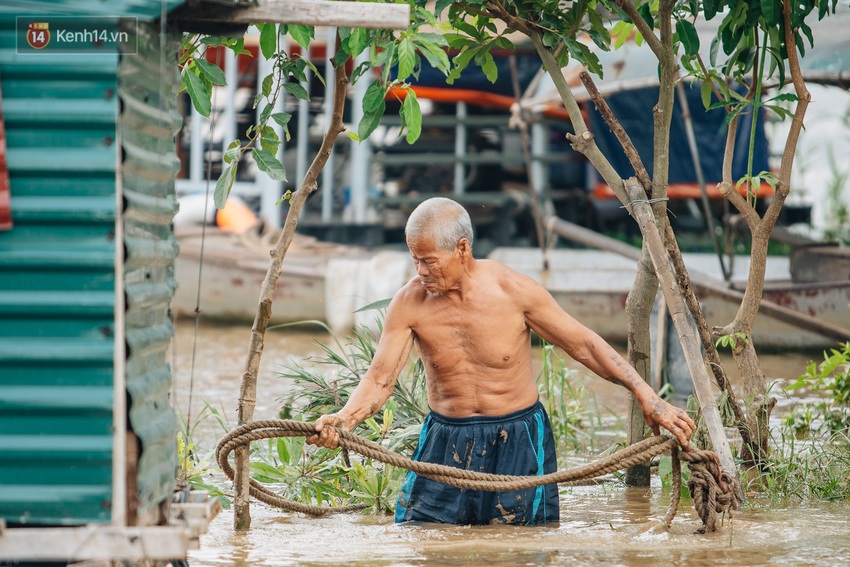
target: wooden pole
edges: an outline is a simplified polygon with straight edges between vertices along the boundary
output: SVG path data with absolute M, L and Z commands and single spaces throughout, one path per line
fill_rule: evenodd
M 662 292 L 665 298 L 685 355 L 686 361 L 693 380 L 695 393 L 701 409 L 703 418 L 710 440 L 723 468 L 737 477 L 738 473 L 710 384 L 709 374 L 703 361 L 699 342 L 690 323 L 687 307 L 677 285 L 674 271 L 649 202 L 642 186 L 634 177 L 626 181 L 625 187 L 630 199 L 629 210 L 640 226 L 644 239 L 659 278 Z
M 198 8 L 179 11 L 175 18 L 189 22 L 211 22 L 233 24 L 277 23 L 284 24 L 297 24 L 319 26 L 353 27 L 377 29 L 407 29 L 410 24 L 410 7 L 407 3 L 397 4 L 388 4 L 368 2 L 317 0 L 264 0 L 262 4 L 245 6 L 218 6 L 211 4 Z

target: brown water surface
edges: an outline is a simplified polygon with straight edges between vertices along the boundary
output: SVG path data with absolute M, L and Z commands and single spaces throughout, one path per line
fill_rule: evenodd
M 719 533 L 693 535 L 700 523 L 689 501 L 682 504 L 669 531 L 661 525 L 670 492 L 657 485 L 647 489 L 628 489 L 615 482 L 601 486 L 561 489 L 561 524 L 526 528 L 411 525 L 395 525 L 390 517 L 350 514 L 317 519 L 278 511 L 257 503 L 252 504 L 252 529 L 244 534 L 232 531 L 232 514 L 225 510 L 213 521 L 198 550 L 190 552 L 189 563 L 194 566 L 315 566 L 338 565 L 365 566 L 480 566 L 594 565 L 621 566 L 668 565 L 850 565 L 850 502 L 750 501 L 727 522 Z M 174 402 L 184 416 L 191 391 L 193 420 L 197 420 L 205 401 L 220 409 L 232 427 L 236 421 L 235 408 L 250 335 L 250 325 L 226 326 L 200 325 L 195 341 L 195 323 L 183 320 L 177 324 L 172 363 L 175 369 Z M 275 416 L 290 385 L 275 374 L 284 364 L 305 363 L 305 356 L 320 354 L 315 341 L 330 342 L 327 334 L 304 332 L 268 332 L 259 379 L 256 419 Z M 764 372 L 770 380 L 794 379 L 819 352 L 761 356 Z M 627 400 L 624 390 L 582 372 L 581 381 L 591 387 L 603 405 L 616 412 L 624 412 Z M 196 430 L 196 442 L 208 450 L 224 432 L 213 420 L 203 419 Z M 790 405 L 794 399 L 786 398 L 781 404 Z

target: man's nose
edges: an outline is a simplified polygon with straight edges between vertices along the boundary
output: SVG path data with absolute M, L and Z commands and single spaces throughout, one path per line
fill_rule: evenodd
M 420 276 L 426 276 L 430 273 L 427 267 L 424 263 L 420 263 L 416 268 L 417 270 L 417 274 Z

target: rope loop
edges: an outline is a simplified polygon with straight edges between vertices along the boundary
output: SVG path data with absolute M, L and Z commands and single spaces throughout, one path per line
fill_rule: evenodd
M 673 492 L 664 523 L 669 526 L 677 512 L 681 484 L 680 459 L 688 462 L 692 474 L 688 486 L 703 526 L 697 533 L 713 532 L 719 528 L 718 515 L 737 508 L 741 500 L 737 480 L 726 471 L 721 470 L 718 459 L 713 452 L 703 450 L 679 451 L 678 440 L 669 436 L 654 436 L 584 465 L 539 476 L 516 476 L 475 472 L 449 466 L 412 460 L 348 431 L 339 430 L 341 448 L 354 451 L 365 457 L 393 466 L 406 469 L 440 482 L 464 489 L 494 491 L 506 491 L 530 488 L 546 484 L 577 484 L 642 463 L 670 451 L 673 458 Z M 235 473 L 227 458 L 238 447 L 256 441 L 281 437 L 305 437 L 315 433 L 314 424 L 292 420 L 270 419 L 254 421 L 235 428 L 220 440 L 216 448 L 216 459 L 224 474 L 232 481 L 235 477 Z M 314 516 L 365 509 L 364 505 L 325 507 L 307 505 L 281 497 L 253 479 L 249 479 L 251 496 L 273 507 Z

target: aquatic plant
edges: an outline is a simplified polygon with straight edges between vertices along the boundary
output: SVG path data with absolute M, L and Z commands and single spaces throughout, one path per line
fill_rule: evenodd
M 815 399 L 797 404 L 782 419 L 778 428 L 771 432 L 771 440 L 774 450 L 767 456 L 765 469 L 751 483 L 750 490 L 760 490 L 774 498 L 787 497 L 830 499 L 850 499 L 850 342 L 824 353 L 822 362 L 810 362 L 803 374 L 784 389 L 790 391 L 806 389 Z
M 212 498 L 218 498 L 223 508 L 228 509 L 231 505 L 231 500 L 220 487 L 205 479 L 219 470 L 215 463 L 214 448 L 199 456 L 197 449 L 197 431 L 199 427 L 211 421 L 223 432 L 227 432 L 230 428 L 224 413 L 215 408 L 207 402 L 203 401 L 204 407 L 198 416 L 190 423 L 181 415 L 179 416 L 181 428 L 177 435 L 178 457 L 178 469 L 176 478 L 178 488 L 187 487 L 192 489 L 206 491 Z

